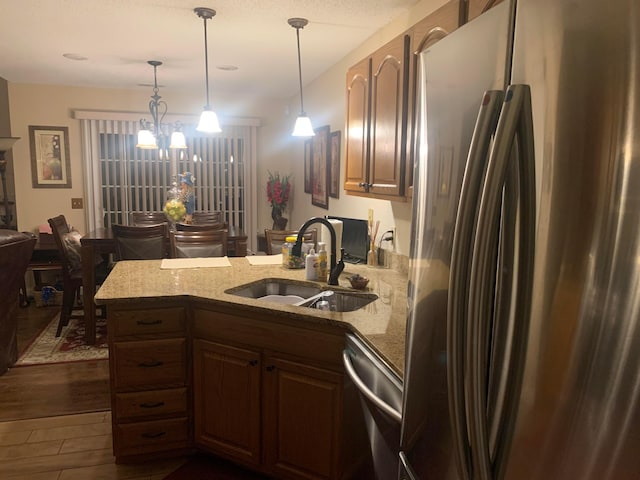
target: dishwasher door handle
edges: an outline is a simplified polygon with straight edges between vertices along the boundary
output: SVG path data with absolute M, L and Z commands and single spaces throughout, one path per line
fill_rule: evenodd
M 369 389 L 365 383 L 358 375 L 352 363 L 350 355 L 347 351 L 343 351 L 343 363 L 349 377 L 361 393 L 377 407 L 400 424 L 402 417 L 400 412 L 385 402 Z

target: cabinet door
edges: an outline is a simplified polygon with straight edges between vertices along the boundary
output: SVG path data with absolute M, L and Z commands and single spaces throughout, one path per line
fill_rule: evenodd
M 368 183 L 369 148 L 368 144 L 369 126 L 369 83 L 371 63 L 368 58 L 351 67 L 347 73 L 346 99 L 345 166 L 345 180 L 344 187 L 346 191 L 359 192 L 365 192 L 363 185 Z
M 407 112 L 408 58 L 409 36 L 401 35 L 384 46 L 372 55 L 371 96 L 370 142 L 369 190 L 373 195 L 396 196 L 404 195 L 406 151 L 405 147 Z
M 255 351 L 232 347 L 197 339 L 194 342 L 194 392 L 195 440 L 197 444 L 213 452 L 222 454 L 247 464 L 260 465 L 260 354 Z
M 339 439 L 341 422 L 342 376 L 333 372 L 274 357 L 266 357 L 264 365 L 264 431 L 265 459 L 267 470 L 278 478 L 317 479 L 337 479 L 340 475 L 338 463 Z
M 409 74 L 410 81 L 408 129 L 409 133 L 407 149 L 409 153 L 407 161 L 406 180 L 407 187 L 406 192 L 409 197 L 413 197 L 413 172 L 420 153 L 419 134 L 422 127 L 418 115 L 418 111 L 420 88 L 418 76 L 418 60 L 420 53 L 453 31 L 458 28 L 461 4 L 461 0 L 452 0 L 433 12 L 416 24 L 410 30 L 411 41 Z
M 470 21 L 477 17 L 494 6 L 502 2 L 504 0 L 465 0 L 467 4 L 466 22 Z

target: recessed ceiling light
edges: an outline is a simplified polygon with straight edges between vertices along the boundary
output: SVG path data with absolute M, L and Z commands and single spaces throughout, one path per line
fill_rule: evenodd
M 64 57 L 71 60 L 81 61 L 85 61 L 88 60 L 88 57 L 78 54 L 70 53 L 66 53 L 62 55 Z
M 220 65 L 216 66 L 217 69 L 227 71 L 233 71 L 238 69 L 238 67 L 234 65 Z

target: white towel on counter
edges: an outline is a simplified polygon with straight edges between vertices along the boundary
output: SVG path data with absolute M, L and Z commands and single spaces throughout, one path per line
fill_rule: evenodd
M 247 256 L 245 257 L 250 264 L 251 265 L 282 265 L 282 254 L 277 254 L 275 255 L 261 255 Z
M 231 264 L 226 256 L 224 257 L 211 257 L 189 258 L 183 258 L 163 259 L 161 265 L 160 269 L 173 269 L 196 268 L 225 267 L 230 267 Z

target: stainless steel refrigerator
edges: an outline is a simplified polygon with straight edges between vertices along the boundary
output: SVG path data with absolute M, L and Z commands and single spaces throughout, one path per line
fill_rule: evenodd
M 401 479 L 429 480 L 468 479 L 623 480 L 640 478 L 640 3 L 636 0 L 521 0 L 502 3 L 428 48 L 420 58 L 420 152 L 415 171 L 407 336 L 401 435 Z

